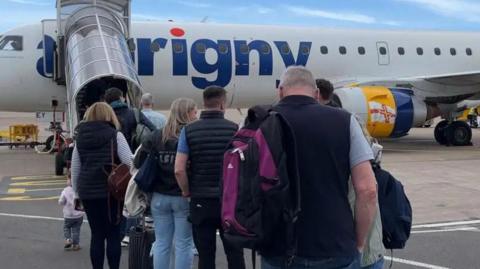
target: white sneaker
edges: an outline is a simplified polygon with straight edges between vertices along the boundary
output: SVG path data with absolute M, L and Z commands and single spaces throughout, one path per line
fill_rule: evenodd
M 124 247 L 128 247 L 129 245 L 129 236 L 125 236 L 121 242 L 121 246 Z

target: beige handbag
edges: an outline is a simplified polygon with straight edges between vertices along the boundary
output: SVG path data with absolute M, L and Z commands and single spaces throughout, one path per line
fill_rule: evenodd
M 142 215 L 145 211 L 148 206 L 148 202 L 149 200 L 148 195 L 141 191 L 138 187 L 134 179 L 138 171 L 137 169 L 132 169 L 131 173 L 132 175 L 128 184 L 125 196 L 124 209 L 124 217 L 136 217 Z M 140 150 L 140 146 L 135 153 L 135 156 Z
M 136 176 L 137 171 L 135 171 L 128 184 L 126 193 L 125 198 L 125 205 L 124 203 L 125 208 L 124 217 L 138 217 L 144 213 L 148 205 L 147 200 L 148 199 L 147 195 L 140 190 L 134 180 L 135 174 Z

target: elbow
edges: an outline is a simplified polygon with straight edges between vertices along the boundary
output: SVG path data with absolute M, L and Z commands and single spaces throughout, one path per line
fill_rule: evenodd
M 368 203 L 376 203 L 378 196 L 377 189 L 376 185 L 372 185 L 364 188 L 360 190 L 359 191 L 357 195 L 357 196 L 359 199 Z
M 181 178 L 186 174 L 185 171 L 186 170 L 180 169 L 175 169 L 175 176 L 177 180 Z

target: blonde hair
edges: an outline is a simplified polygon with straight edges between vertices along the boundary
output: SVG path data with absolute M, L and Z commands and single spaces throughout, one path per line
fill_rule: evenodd
M 104 102 L 98 102 L 90 106 L 86 112 L 84 117 L 86 122 L 95 121 L 103 121 L 108 122 L 114 125 L 117 130 L 121 129 L 120 128 L 120 124 L 116 115 L 114 111 L 111 107 L 111 106 Z
M 165 143 L 170 139 L 179 137 L 182 128 L 189 123 L 193 121 L 190 117 L 189 113 L 197 107 L 195 102 L 191 99 L 187 98 L 180 98 L 173 101 L 171 105 L 170 111 L 170 115 L 164 128 L 162 132 L 162 142 Z

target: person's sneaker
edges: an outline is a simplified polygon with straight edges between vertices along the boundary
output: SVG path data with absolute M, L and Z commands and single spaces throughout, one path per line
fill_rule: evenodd
M 66 239 L 64 244 L 64 248 L 65 250 L 69 250 L 72 246 L 72 240 L 70 239 Z
M 78 251 L 82 248 L 77 244 L 73 244 L 71 248 L 72 251 Z
M 125 236 L 121 242 L 121 246 L 124 247 L 128 247 L 129 245 L 129 236 Z

